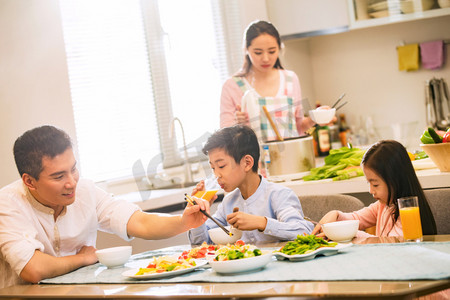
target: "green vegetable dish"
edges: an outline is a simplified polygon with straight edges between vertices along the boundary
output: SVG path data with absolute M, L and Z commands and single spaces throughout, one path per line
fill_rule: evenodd
M 334 247 L 338 244 L 334 242 L 326 242 L 323 238 L 312 235 L 298 235 L 296 239 L 287 243 L 287 244 L 282 247 L 279 251 L 287 255 L 292 255 L 307 254 L 312 252 L 320 248 L 325 247 Z
M 354 177 L 363 176 L 363 173 L 360 167 L 360 164 L 365 151 L 358 148 L 348 147 L 340 147 L 342 148 L 330 150 L 330 154 L 324 159 L 325 165 L 320 167 L 312 168 L 309 175 L 304 176 L 302 179 L 305 181 L 320 180 L 322 179 L 333 178 L 333 180 L 342 180 L 349 179 Z

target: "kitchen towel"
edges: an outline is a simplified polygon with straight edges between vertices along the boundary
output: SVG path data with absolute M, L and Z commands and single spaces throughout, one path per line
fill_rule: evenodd
M 417 44 L 411 44 L 403 46 L 399 46 L 397 47 L 398 59 L 398 66 L 400 71 L 413 71 L 418 70 L 419 66 L 419 45 Z
M 58 284 L 129 283 L 170 283 L 203 282 L 262 282 L 285 281 L 315 281 L 364 280 L 437 280 L 450 278 L 450 242 L 424 242 L 419 243 L 379 244 L 355 245 L 342 249 L 335 255 L 327 256 L 318 256 L 314 259 L 299 262 L 283 261 L 272 261 L 263 269 L 229 275 L 218 274 L 210 268 L 202 267 L 192 272 L 177 276 L 158 279 L 146 279 L 138 280 L 130 279 L 121 275 L 124 271 L 145 266 L 154 255 L 178 255 L 182 252 L 152 251 L 132 256 L 128 263 L 123 267 L 108 269 L 99 263 L 85 267 L 64 275 L 44 280 L 39 283 Z
M 437 69 L 442 67 L 444 63 L 444 44 L 443 40 L 434 41 L 421 43 L 420 44 L 420 55 L 422 67 L 426 69 Z

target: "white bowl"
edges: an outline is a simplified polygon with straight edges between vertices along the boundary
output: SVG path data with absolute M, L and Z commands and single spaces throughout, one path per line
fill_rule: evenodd
M 329 124 L 335 115 L 336 110 L 335 108 L 327 109 L 323 109 L 317 108 L 319 109 L 311 110 L 309 111 L 309 115 L 310 117 L 315 123 L 320 124 Z
M 233 233 L 233 237 L 228 235 L 219 227 L 208 230 L 209 235 L 212 241 L 216 244 L 226 245 L 227 244 L 232 244 L 234 243 L 242 237 L 242 231 L 239 230 L 235 228 L 230 229 L 231 226 L 225 226 L 226 230 L 227 229 Z
M 256 270 L 265 267 L 268 263 L 272 261 L 273 255 L 271 251 L 262 251 L 262 255 L 258 256 L 240 259 L 235 260 L 221 261 L 212 261 L 214 260 L 209 261 L 211 268 L 218 273 L 228 274 L 233 273 L 246 272 Z
M 103 264 L 109 268 L 120 266 L 126 263 L 130 257 L 132 252 L 132 246 L 121 246 L 119 247 L 115 247 L 102 249 L 95 252 L 98 258 L 99 262 Z
M 347 220 L 343 221 L 339 221 L 323 224 L 322 228 L 326 236 L 333 241 L 338 242 L 347 242 L 352 240 L 356 236 L 359 226 L 359 220 Z

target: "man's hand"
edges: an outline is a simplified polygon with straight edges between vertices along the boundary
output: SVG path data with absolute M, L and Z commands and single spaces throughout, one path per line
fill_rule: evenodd
M 209 209 L 210 205 L 208 201 L 194 197 L 193 199 L 196 201 L 197 205 L 192 205 L 188 203 L 188 204 L 183 212 L 182 218 L 182 222 L 187 230 L 201 226 L 208 218 L 199 210 L 205 211 L 209 213 Z
M 85 265 L 90 265 L 96 263 L 98 260 L 96 253 L 95 255 L 96 248 L 92 246 L 84 246 L 78 251 L 77 255 L 78 255 L 82 258 L 83 258 Z
M 90 265 L 98 261 L 97 257 L 95 253 L 96 249 L 91 246 L 83 246 L 77 254 L 73 255 L 59 257 L 55 257 L 37 250 L 22 270 L 20 274 L 20 277 L 27 282 L 36 283 L 44 279 L 62 275 L 84 266 Z

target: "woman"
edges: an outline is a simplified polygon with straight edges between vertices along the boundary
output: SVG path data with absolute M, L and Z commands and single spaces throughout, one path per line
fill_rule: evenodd
M 284 138 L 304 135 L 305 131 L 315 124 L 311 119 L 303 116 L 300 85 L 297 75 L 292 71 L 284 70 L 281 64 L 279 56 L 281 45 L 281 41 L 278 31 L 271 23 L 264 21 L 255 21 L 248 26 L 244 35 L 245 51 L 245 57 L 243 66 L 236 74 L 225 82 L 222 89 L 220 122 L 221 127 L 226 127 L 238 124 L 244 124 L 252 127 L 260 140 L 264 141 L 275 139 L 274 133 L 261 111 L 261 106 L 265 105 L 276 123 L 281 134 Z

